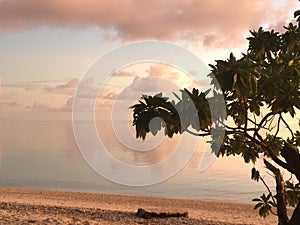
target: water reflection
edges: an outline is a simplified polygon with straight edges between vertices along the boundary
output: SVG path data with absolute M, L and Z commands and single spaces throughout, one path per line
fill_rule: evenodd
M 262 184 L 251 181 L 250 176 L 251 165 L 244 164 L 241 159 L 232 157 L 221 159 L 217 159 L 209 169 L 203 173 L 199 173 L 198 168 L 199 162 L 205 149 L 204 145 L 205 141 L 201 139 L 200 146 L 193 156 L 190 162 L 178 174 L 167 181 L 156 185 L 139 188 L 134 188 L 115 184 L 108 181 L 96 174 L 85 162 L 76 146 L 72 130 L 72 126 L 70 122 L 39 122 L 31 123 L 6 123 L 0 125 L 0 185 L 3 187 L 15 187 L 36 188 L 99 192 L 125 194 L 134 194 L 157 195 L 171 197 L 193 198 L 227 200 L 244 202 L 248 202 L 254 197 L 265 191 Z M 176 141 L 168 140 L 160 145 L 158 149 L 146 153 L 134 151 L 125 148 L 119 143 L 108 133 L 106 128 L 107 143 L 115 156 L 121 160 L 125 160 L 130 163 L 140 165 L 150 164 L 154 162 L 158 162 L 163 160 L 173 151 Z M 272 178 L 267 178 L 267 182 L 272 183 Z M 113 168 L 117 171 L 119 167 Z M 261 163 L 260 168 L 264 168 Z
M 159 144 L 157 148 L 147 151 L 143 151 L 133 150 L 128 148 L 122 144 L 114 134 L 114 130 L 110 122 L 99 122 L 95 125 L 97 126 L 98 135 L 106 148 L 114 157 L 128 164 L 137 166 L 146 165 L 157 163 L 162 161 L 167 158 L 171 154 L 172 154 L 178 143 L 179 139 L 178 137 L 173 139 L 166 138 Z M 151 149 L 151 146 L 153 146 L 153 140 L 150 139 L 143 142 L 142 144 L 144 145 L 143 149 Z M 138 143 L 142 140 L 137 140 Z M 127 122 L 119 122 L 122 123 L 128 123 Z

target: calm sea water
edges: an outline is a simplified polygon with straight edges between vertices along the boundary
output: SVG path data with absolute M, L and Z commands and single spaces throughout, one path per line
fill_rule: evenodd
M 183 170 L 168 180 L 159 184 L 143 187 L 134 187 L 119 185 L 111 182 L 105 179 L 93 171 L 84 160 L 77 148 L 73 133 L 71 122 L 12 122 L 0 124 L 0 187 L 15 187 L 41 189 L 62 190 L 89 192 L 95 192 L 119 194 L 128 194 L 158 196 L 197 199 L 229 201 L 240 202 L 251 202 L 251 198 L 258 197 L 261 193 L 266 192 L 262 183 L 253 182 L 250 178 L 250 171 L 253 164 L 244 164 L 242 159 L 238 157 L 219 158 L 203 173 L 198 172 L 198 165 L 204 151 L 201 147 L 201 143 L 189 163 L 185 166 Z M 169 154 L 169 152 L 158 149 L 152 157 L 143 157 L 143 154 L 137 155 L 118 143 L 113 137 L 113 135 L 106 132 L 107 136 L 107 140 L 113 155 L 122 160 L 134 161 L 138 164 L 152 163 L 165 155 Z M 172 148 L 171 140 L 167 140 L 170 142 L 159 148 L 165 149 Z M 269 175 L 265 175 L 268 183 L 274 188 L 272 179 Z M 265 171 L 260 161 L 257 166 L 265 173 Z

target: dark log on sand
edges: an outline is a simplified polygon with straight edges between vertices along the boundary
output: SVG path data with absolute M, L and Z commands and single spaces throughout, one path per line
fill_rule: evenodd
M 146 219 L 157 218 L 161 218 L 178 217 L 188 217 L 188 212 L 179 213 L 179 212 L 174 213 L 164 212 L 158 213 L 154 212 L 150 212 L 145 210 L 141 208 L 139 208 L 136 214 L 136 216 Z

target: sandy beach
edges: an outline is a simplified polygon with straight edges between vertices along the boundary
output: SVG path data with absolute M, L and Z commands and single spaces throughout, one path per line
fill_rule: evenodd
M 175 199 L 138 196 L 112 195 L 92 193 L 86 193 L 55 191 L 34 190 L 9 188 L 0 188 L 0 205 L 1 211 L 0 224 L 104 224 L 171 224 L 201 224 L 206 225 L 259 224 L 276 224 L 276 216 L 271 216 L 266 219 L 261 219 L 254 210 L 252 204 L 245 204 L 203 201 L 198 200 Z M 137 208 L 142 208 L 152 212 L 168 212 L 172 213 L 177 212 L 188 212 L 188 218 L 180 217 L 143 219 L 136 216 Z

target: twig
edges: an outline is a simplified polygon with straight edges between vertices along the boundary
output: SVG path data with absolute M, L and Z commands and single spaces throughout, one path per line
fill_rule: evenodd
M 186 129 L 186 132 L 195 136 L 203 136 L 201 137 L 206 136 L 208 136 L 212 133 L 198 133 L 191 131 L 188 129 Z
M 269 187 L 261 176 L 259 176 L 260 180 L 261 180 L 268 191 L 271 196 L 272 199 L 274 204 L 276 204 L 276 202 L 272 193 Z
M 292 136 L 292 139 L 294 139 L 294 135 L 293 132 L 288 124 L 284 119 L 282 115 L 280 113 L 280 117 L 290 132 Z

